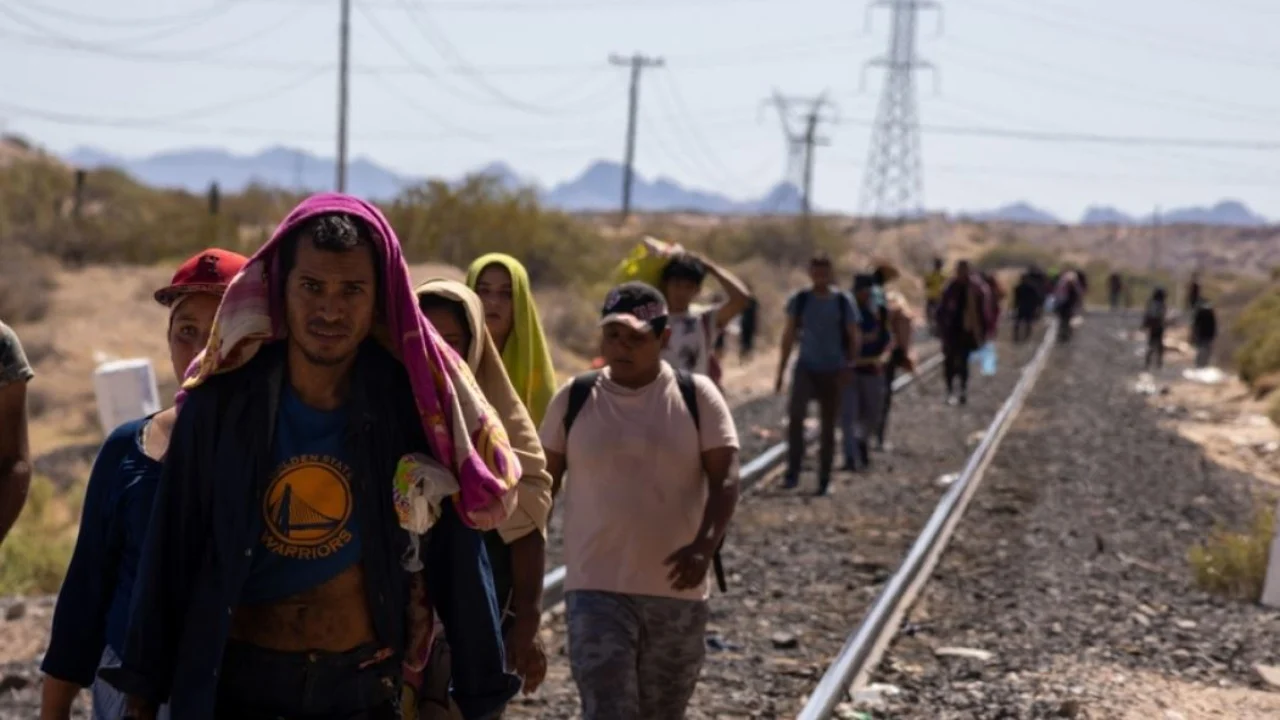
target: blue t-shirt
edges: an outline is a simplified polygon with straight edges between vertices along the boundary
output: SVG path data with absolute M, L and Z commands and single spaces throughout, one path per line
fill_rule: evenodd
M 111 433 L 100 449 L 88 480 L 75 549 L 58 598 L 52 625 L 49 646 L 41 668 L 50 675 L 85 687 L 92 683 L 106 644 L 119 655 L 123 650 L 128 624 L 129 609 L 152 507 L 161 474 L 161 464 L 145 455 L 142 449 L 142 433 L 151 417 L 126 422 Z
M 852 324 L 858 322 L 859 316 L 848 294 L 833 286 L 827 296 L 819 296 L 810 289 L 797 292 L 788 299 L 786 309 L 788 316 L 795 318 L 800 331 L 799 350 L 796 368 L 814 372 L 832 372 L 840 370 L 846 363 L 847 357 L 846 333 L 841 326 L 841 315 L 840 304 L 844 306 L 845 323 Z M 802 316 L 798 314 L 799 298 L 807 294 Z
M 271 475 L 260 507 L 262 530 L 249 577 L 240 600 L 246 604 L 269 602 L 295 595 L 332 579 L 361 558 L 361 547 L 352 474 L 346 455 L 347 412 L 343 409 L 322 412 L 304 404 L 286 382 L 279 406 L 274 449 L 275 469 Z

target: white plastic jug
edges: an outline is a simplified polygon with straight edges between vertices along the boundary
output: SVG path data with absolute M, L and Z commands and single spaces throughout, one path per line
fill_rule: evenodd
M 104 434 L 108 434 L 122 423 L 144 417 L 160 410 L 159 396 L 153 368 L 149 358 L 134 358 L 101 363 L 94 371 L 94 386 L 99 418 Z

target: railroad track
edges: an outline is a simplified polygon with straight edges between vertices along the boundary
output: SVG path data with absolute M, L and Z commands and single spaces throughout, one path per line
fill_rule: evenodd
M 824 720 L 834 716 L 837 706 L 865 683 L 898 631 L 903 618 L 926 583 L 976 491 L 998 447 L 1037 381 L 1056 342 L 1056 320 L 1048 324 L 1044 337 L 1031 361 L 1022 370 L 1021 378 L 984 433 L 982 441 L 969 457 L 959 477 L 951 484 L 899 567 L 886 583 L 869 610 L 828 669 L 798 715 L 796 720 Z
M 690 718 L 795 716 L 796 707 L 803 702 L 798 718 L 813 720 L 835 717 L 840 702 L 864 684 L 898 629 L 905 613 L 922 589 L 981 482 L 982 476 L 1043 368 L 1057 337 L 1053 322 L 1041 324 L 1045 334 L 1030 359 L 1015 373 L 1004 369 L 1005 384 L 1017 379 L 962 468 L 929 514 L 925 491 L 902 482 L 902 473 L 890 483 L 904 486 L 895 491 L 919 509 L 900 509 L 891 491 L 888 512 L 874 501 L 859 509 L 873 516 L 891 514 L 929 516 L 904 554 L 894 546 L 895 559 L 883 563 L 884 573 L 861 586 L 855 577 L 860 560 L 841 560 L 838 582 L 827 586 L 840 588 L 847 596 L 835 604 L 847 607 L 843 611 L 799 609 L 814 592 L 813 586 L 835 572 L 815 571 L 822 577 L 804 576 L 807 570 L 786 569 L 801 577 L 762 581 L 772 592 L 756 587 L 733 591 L 736 596 L 714 613 L 709 635 L 737 633 L 738 637 L 764 634 L 766 639 L 751 638 L 741 653 L 721 653 L 718 660 L 709 655 L 701 684 L 690 711 Z M 783 647 L 776 633 L 770 641 L 769 633 L 782 625 L 786 611 L 802 617 L 813 612 L 825 613 L 823 621 L 804 622 L 810 627 L 817 626 L 811 647 L 803 654 L 816 661 L 809 666 L 784 658 L 769 658 L 771 649 Z M 790 537 L 784 529 L 766 528 L 764 534 L 778 537 L 733 538 L 739 546 L 739 563 L 766 553 L 783 557 L 769 561 L 773 566 L 801 561 L 788 559 L 812 540 L 802 539 L 790 546 L 778 539 Z M 780 472 L 786 454 L 784 442 L 766 449 L 741 469 L 743 492 L 760 490 Z M 564 569 L 559 566 L 544 576 L 544 610 L 554 610 L 563 600 Z M 817 551 L 834 554 L 839 545 L 847 555 L 849 544 L 866 551 L 857 533 L 834 525 L 822 529 L 834 537 Z M 538 717 L 565 717 L 567 689 L 558 690 L 555 697 L 525 701 L 539 708 Z M 900 392 L 942 364 L 938 354 L 922 363 L 916 374 L 895 381 L 894 392 Z M 839 651 L 821 649 L 849 631 L 849 618 L 864 615 Z M 880 589 L 870 604 L 854 596 L 876 584 Z M 754 578 L 768 576 L 769 570 L 754 572 L 755 566 L 742 572 Z M 852 481 L 857 493 L 866 481 L 864 476 Z M 753 514 L 774 512 L 752 505 Z M 925 411 L 921 417 L 952 418 Z M 778 524 L 785 525 L 796 522 L 788 515 Z M 891 574 L 886 567 L 896 561 L 897 566 Z M 944 454 L 957 459 L 961 454 L 953 451 Z M 558 680 L 571 684 L 566 672 Z M 935 465 L 941 453 L 930 453 Z M 777 661 L 777 667 L 756 667 Z M 994 406 L 999 394 L 985 405 Z M 973 412 L 991 412 L 974 406 Z M 788 601 L 792 607 L 779 610 Z M 853 505 L 865 504 L 860 497 Z M 848 509 L 836 510 L 837 517 Z M 726 621 L 717 623 L 716 614 Z M 737 687 L 716 688 L 717 684 Z M 742 695 L 756 696 L 743 701 Z

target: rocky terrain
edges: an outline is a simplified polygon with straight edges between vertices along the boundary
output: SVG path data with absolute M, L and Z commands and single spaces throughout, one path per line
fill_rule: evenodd
M 1218 523 L 1245 524 L 1255 504 L 1269 502 L 1252 475 L 1220 463 L 1170 425 L 1168 418 L 1191 414 L 1167 401 L 1153 402 L 1137 379 L 1140 361 L 1113 321 L 1092 320 L 1071 346 L 1057 348 L 1019 420 L 1006 438 L 937 572 L 873 681 L 888 684 L 864 695 L 864 709 L 893 718 L 1141 718 L 1145 720 L 1280 718 L 1280 694 L 1267 691 L 1255 664 L 1280 664 L 1280 612 L 1204 594 L 1193 586 L 1186 552 Z M 1185 365 L 1175 362 L 1155 379 L 1160 384 L 1176 382 Z M 943 647 L 970 649 L 969 657 L 944 657 Z M 1213 418 L 1197 410 L 1201 424 Z

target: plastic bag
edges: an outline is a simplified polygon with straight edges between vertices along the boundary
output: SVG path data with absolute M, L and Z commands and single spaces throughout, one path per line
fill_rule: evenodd
M 655 287 L 660 285 L 662 271 L 670 259 L 684 251 L 680 245 L 669 243 L 646 235 L 617 266 L 614 273 L 614 284 L 635 281 L 645 282 Z
M 996 374 L 997 368 L 997 352 L 994 342 L 988 342 L 970 355 L 969 362 L 978 362 L 981 374 L 985 376 L 991 376 Z

